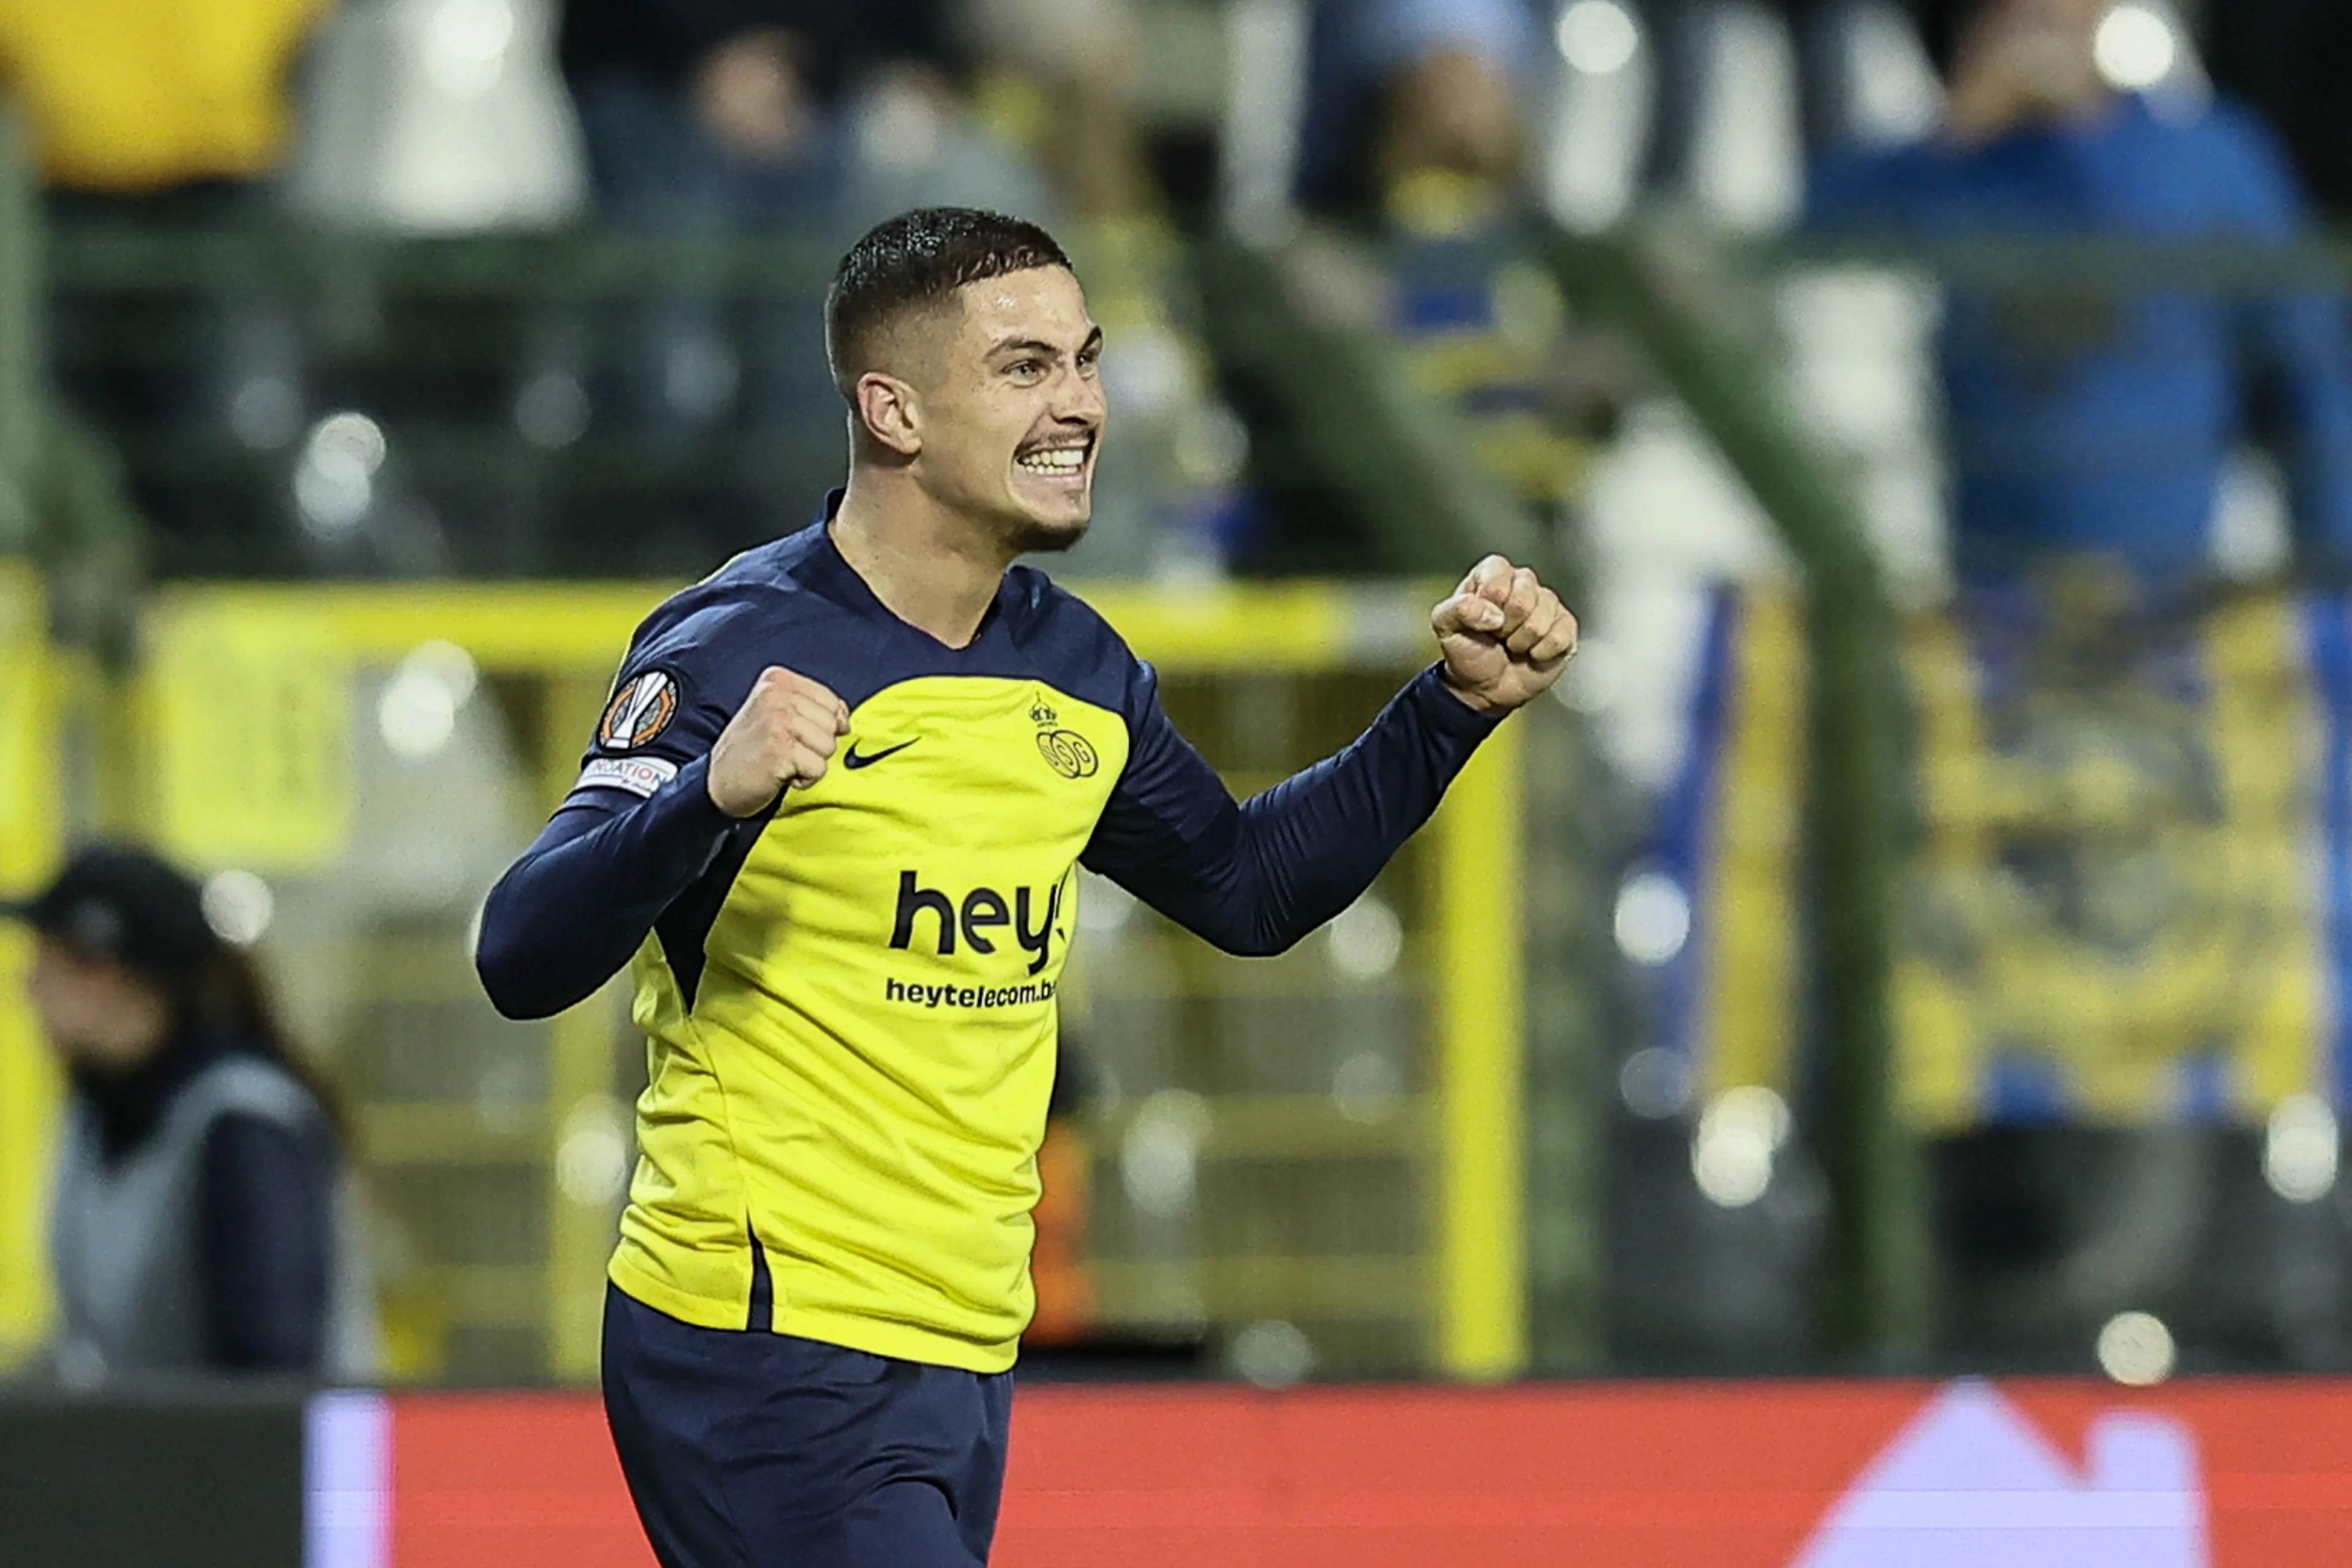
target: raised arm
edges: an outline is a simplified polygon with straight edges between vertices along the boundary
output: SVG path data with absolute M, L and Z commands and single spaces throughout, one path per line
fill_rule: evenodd
M 1164 715 L 1149 667 L 1140 667 L 1129 710 L 1135 731 L 1128 769 L 1084 858 L 1085 863 L 1220 948 L 1250 956 L 1281 952 L 1353 901 L 1432 812 L 1469 755 L 1503 716 L 1550 686 L 1575 649 L 1575 620 L 1529 572 L 1490 556 L 1432 615 L 1444 658 L 1399 692 L 1365 733 L 1343 751 L 1245 803 L 1235 803 L 1215 773 Z
M 823 684 L 782 668 L 763 669 L 720 728 L 726 693 L 693 689 L 718 680 L 649 663 L 620 682 L 576 789 L 531 846 L 493 889 L 486 904 L 476 952 L 477 970 L 494 1005 L 510 1018 L 542 1017 L 581 1002 L 626 963 L 663 913 L 710 868 L 733 833 L 753 831 L 785 789 L 821 778 L 847 722 L 846 706 Z

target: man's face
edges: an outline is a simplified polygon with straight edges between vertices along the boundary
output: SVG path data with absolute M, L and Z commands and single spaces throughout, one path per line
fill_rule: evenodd
M 984 522 L 1014 552 L 1067 549 L 1082 536 L 1090 518 L 1092 479 L 1107 412 L 1099 372 L 1102 332 L 1088 316 L 1083 291 L 1069 270 L 1041 267 L 965 286 L 940 324 L 941 344 L 926 367 L 919 398 L 921 449 L 914 472 L 926 489 L 954 510 Z

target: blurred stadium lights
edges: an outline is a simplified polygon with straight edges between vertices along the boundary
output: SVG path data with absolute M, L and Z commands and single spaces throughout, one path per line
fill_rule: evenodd
M 1402 1077 L 1389 1053 L 1377 1049 L 1359 1051 L 1346 1058 L 1334 1072 L 1331 1098 L 1338 1111 L 1346 1120 L 1363 1125 L 1377 1125 L 1389 1120 L 1402 1106 Z
M 275 915 L 274 891 L 263 879 L 249 870 L 226 869 L 208 879 L 202 889 L 201 906 L 206 922 L 221 940 L 236 947 L 250 947 L 267 931 Z
M 1845 22 L 1845 69 L 1850 133 L 1866 145 L 1895 146 L 1930 135 L 1942 120 L 1944 95 L 1943 83 L 1920 40 L 1916 27 L 1904 5 L 1876 0 L 1853 7 Z
M 301 410 L 299 391 L 290 376 L 281 374 L 266 374 L 250 376 L 239 384 L 230 400 L 228 415 L 231 433 L 240 445 L 253 451 L 274 450 L 287 446 L 299 434 Z
M 478 672 L 471 655 L 453 642 L 433 641 L 420 646 L 405 658 L 383 689 L 377 706 L 378 729 L 387 747 L 403 759 L 420 762 L 438 754 L 454 736 L 457 716 L 478 684 Z
M 1264 1388 L 1287 1387 L 1305 1381 L 1313 1370 L 1315 1359 L 1312 1342 L 1299 1327 L 1282 1320 L 1262 1320 L 1250 1324 L 1234 1336 L 1227 1354 L 1234 1372 L 1247 1382 Z
M 1160 1219 L 1179 1217 L 1191 1207 L 1195 1190 L 1200 1147 L 1211 1131 L 1211 1111 L 1203 1097 L 1188 1090 L 1164 1089 L 1149 1096 L 1139 1107 L 1122 1141 L 1119 1158 L 1121 1183 L 1129 1202 L 1143 1214 Z
M 530 446 L 544 450 L 559 450 L 575 444 L 586 432 L 591 412 L 589 398 L 580 377 L 568 372 L 550 369 L 531 377 L 517 394 L 512 412 L 516 430 Z
M 2184 44 L 2174 19 L 2164 8 L 2128 1 L 2112 8 L 2098 26 L 2095 45 L 2096 64 L 2103 77 L 2114 87 L 2124 91 L 2142 91 L 2169 79 L 2180 61 Z
M 1633 1053 L 1621 1067 L 1618 1082 L 1620 1096 L 1629 1111 L 1646 1120 L 1663 1120 L 1684 1112 L 1691 1100 L 1691 1076 L 1687 1061 L 1682 1054 L 1661 1047 L 1649 1047 Z
M 474 903 L 467 919 L 463 942 L 464 952 L 470 957 L 478 948 L 482 924 L 486 917 L 487 893 Z
M 1360 981 L 1374 980 L 1393 971 L 1402 952 L 1403 927 L 1394 910 L 1376 894 L 1367 893 L 1332 921 L 1326 930 L 1326 947 L 1330 963 L 1339 973 Z
M 518 27 L 511 0 L 443 0 L 433 9 L 427 21 L 423 56 L 425 69 L 437 88 L 451 98 L 470 100 L 483 96 L 498 85 Z
M 1557 44 L 1563 59 L 1574 71 L 1591 76 L 1613 75 L 1633 62 L 1640 45 L 1640 30 L 1631 12 L 1618 0 L 1574 0 L 1559 16 L 1556 32 Z
M 2334 1112 L 2321 1099 L 2312 1094 L 2296 1094 L 2283 1100 L 2268 1119 L 2263 1158 L 2263 1175 L 2273 1191 L 2292 1202 L 2307 1205 L 2326 1195 L 2336 1185 L 2339 1163 L 2339 1128 Z
M 630 1169 L 631 1134 L 625 1108 L 609 1095 L 594 1095 L 581 1100 L 567 1115 L 556 1147 L 555 1172 L 558 1187 L 568 1200 L 584 1205 L 616 1205 L 625 1193 Z
M 518 1058 L 489 1064 L 476 1076 L 469 1099 L 472 1114 L 480 1126 L 496 1133 L 519 1135 L 530 1129 L 543 1126 L 544 1105 L 541 1093 L 541 1079 L 534 1064 L 527 1059 Z
M 341 540 L 364 521 L 374 502 L 374 479 L 388 454 L 387 439 L 377 422 L 363 413 L 342 411 L 324 416 L 312 426 L 293 479 L 295 500 L 304 528 L 323 540 Z
M 1726 1090 L 1710 1101 L 1701 1117 L 1692 1145 L 1691 1163 L 1694 1178 L 1704 1196 L 1725 1208 L 1743 1207 L 1761 1198 L 1771 1184 L 1775 1155 L 1790 1135 L 1793 1121 L 1787 1102 L 1774 1089 L 1750 1084 Z
M 2143 1311 L 2126 1311 L 2115 1316 L 2101 1328 L 2095 1349 L 2101 1370 L 2113 1381 L 2129 1386 L 2149 1388 L 2170 1378 L 2177 1365 L 2177 1350 L 2171 1331 L 2158 1317 Z
M 1613 928 L 1618 948 L 1633 963 L 1653 968 L 1669 963 L 1683 951 L 1692 930 L 1692 911 L 1688 895 L 1674 879 L 1659 871 L 1638 871 L 1622 883 L 1614 909 Z

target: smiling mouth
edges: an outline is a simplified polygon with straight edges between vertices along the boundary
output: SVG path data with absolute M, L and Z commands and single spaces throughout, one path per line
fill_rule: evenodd
M 1060 479 L 1076 478 L 1084 472 L 1094 447 L 1094 438 L 1090 437 L 1073 441 L 1061 441 L 1017 453 L 1014 465 L 1026 472 L 1043 477 Z

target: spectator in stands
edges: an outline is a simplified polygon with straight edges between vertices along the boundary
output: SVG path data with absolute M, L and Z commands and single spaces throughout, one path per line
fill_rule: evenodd
M 332 0 L 0 0 L 0 96 L 20 104 L 38 157 L 49 215 L 68 222 L 177 228 L 216 227 L 245 219 L 266 197 L 294 149 L 296 60 Z M 234 430 L 247 447 L 282 445 L 297 428 L 302 395 L 298 335 L 289 309 L 244 279 L 221 284 L 194 321 L 194 342 L 165 365 L 151 355 L 163 332 L 152 319 L 97 319 L 63 310 L 48 321 L 65 391 L 79 410 L 115 435 L 161 423 L 207 424 Z M 177 531 L 189 509 L 180 499 L 144 486 L 137 500 L 166 531 Z
M 189 205 L 209 206 L 272 175 L 287 159 L 292 130 L 290 72 L 302 44 L 329 5 L 329 0 L 75 0 L 68 5 L 22 0 L 0 5 L 0 90 L 22 104 L 37 143 L 46 184 L 66 202 L 101 207 L 130 200 L 150 212 L 156 198 L 171 195 Z
M 856 90 L 881 79 L 903 93 L 945 97 L 954 59 L 949 8 L 941 0 L 870 0 L 852 5 L 820 0 L 715 0 L 688 5 L 673 0 L 568 0 L 560 33 L 560 59 L 580 112 L 597 195 L 607 216 L 635 227 L 713 231 L 769 227 L 822 214 L 841 198 L 852 154 L 845 107 Z
M 946 200 L 1041 216 L 1045 190 L 1024 165 L 971 131 L 962 96 L 960 14 L 952 0 L 874 0 L 847 5 L 824 0 L 568 0 L 559 37 L 559 58 L 580 115 L 595 197 L 604 219 L 638 234 L 705 238 L 774 234 L 848 238 L 890 212 Z M 621 322 L 617 374 L 604 395 L 622 427 L 671 447 L 738 422 L 763 429 L 803 428 L 838 411 L 814 339 L 814 300 L 790 300 L 730 310 L 692 268 L 683 268 Z M 761 503 L 749 490 L 722 505 L 730 514 Z
M 249 957 L 214 933 L 198 885 L 154 856 L 131 847 L 91 847 L 75 855 L 47 891 L 8 911 L 30 924 L 37 939 L 27 990 L 45 1033 L 69 1074 L 72 1092 L 53 1197 L 52 1251 L 62 1321 L 51 1362 L 58 1377 L 74 1385 L 153 1373 L 274 1373 L 318 1377 L 366 1377 L 373 1370 L 373 1318 L 344 1183 L 341 1137 L 331 1097 L 290 1045 Z
M 1138 94 L 1146 64 L 1134 0 L 962 0 L 962 24 L 986 75 L 982 95 L 1009 138 L 1033 152 L 1051 174 L 1061 204 L 1072 214 L 1088 219 L 1129 217 L 1159 205 L 1146 156 Z
M 1307 101 L 1300 155 L 1299 193 L 1302 204 L 1317 211 L 1363 214 L 1413 173 L 1442 170 L 1485 183 L 1508 182 L 1520 173 L 1528 140 L 1527 106 L 1542 86 L 1549 50 L 1541 20 L 1544 8 L 1531 0 L 1318 0 L 1309 26 Z
M 2192 577 L 2207 570 L 2219 481 L 2233 445 L 2254 431 L 2279 436 L 2304 563 L 2331 573 L 2352 563 L 2352 382 L 2344 314 L 2336 301 L 2306 293 L 2231 300 L 2183 289 L 2130 294 L 2101 289 L 2094 279 L 2062 297 L 2048 289 L 1955 296 L 1943 321 L 1940 371 L 1948 422 L 1954 563 L 1965 581 L 2011 578 L 2054 554 L 2095 555 L 2151 581 Z M 2093 45 L 2106 0 L 1981 0 L 1963 23 L 1951 59 L 1947 119 L 1935 138 L 1903 150 L 1829 158 L 1816 172 L 1809 204 L 1816 227 L 1941 237 L 1990 233 L 2286 241 L 2308 230 L 2302 198 L 2269 133 L 2248 113 L 2227 103 L 2184 109 L 2116 92 L 2099 75 Z
M 1536 511 L 1552 518 L 1572 505 L 1615 410 L 1612 372 L 1570 333 L 1566 308 L 1539 258 L 1540 236 L 1528 174 L 1531 109 L 1545 89 L 1556 52 L 1544 24 L 1550 7 L 1526 0 L 1321 0 L 1310 16 L 1307 100 L 1298 196 L 1312 215 L 1339 220 L 1287 249 L 1294 296 L 1360 331 L 1377 331 L 1402 348 L 1410 379 L 1459 417 L 1471 458 Z M 1363 549 L 1325 503 L 1274 489 L 1272 542 L 1258 561 L 1316 569 L 1364 559 Z

